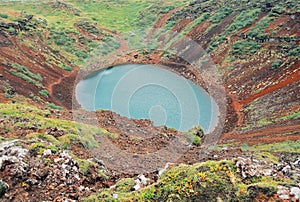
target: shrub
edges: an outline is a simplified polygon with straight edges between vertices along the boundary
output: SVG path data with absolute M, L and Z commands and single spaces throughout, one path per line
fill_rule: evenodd
M 11 69 L 9 72 L 14 75 L 28 82 L 29 83 L 36 85 L 38 87 L 42 87 L 42 84 L 41 83 L 34 80 L 28 76 L 20 72 L 18 72 L 14 70 Z
M 233 10 L 230 8 L 225 7 L 223 8 L 223 7 L 221 8 L 211 17 L 209 21 L 213 23 L 218 23 L 227 16 L 232 13 Z
M 38 92 L 42 95 L 42 96 L 47 97 L 49 96 L 49 92 L 45 89 Z
M 166 30 L 170 30 L 174 25 L 175 27 L 176 21 L 177 20 L 168 20 L 165 27 Z
M 260 9 L 253 9 L 255 10 L 245 11 L 241 12 L 236 18 L 234 22 L 225 30 L 226 34 L 230 33 L 234 31 L 239 30 L 246 27 L 250 25 L 255 21 L 256 17 L 260 12 Z
M 72 71 L 72 67 L 71 67 L 67 65 L 59 64 L 58 66 L 63 69 L 67 71 Z
M 12 64 L 12 67 L 17 70 L 17 72 L 23 73 L 24 74 L 38 81 L 42 81 L 43 80 L 40 74 L 36 74 L 32 72 L 25 66 L 20 65 L 16 63 Z
M 197 136 L 195 136 L 192 142 L 192 144 L 196 146 L 200 146 L 201 144 L 201 138 Z
M 53 109 L 64 110 L 64 108 L 60 106 L 58 106 L 53 103 L 49 103 L 48 106 L 49 107 Z
M 290 56 L 299 56 L 300 54 L 300 44 L 298 47 L 289 51 L 288 54 Z
M 238 56 L 253 54 L 257 52 L 257 48 L 258 49 L 260 48 L 260 44 L 257 42 L 255 41 L 242 40 L 235 42 L 232 46 L 230 53 L 233 55 Z
M 202 128 L 200 127 L 202 126 L 196 126 L 192 128 L 189 131 L 184 133 L 185 136 L 190 140 L 192 144 L 196 146 L 200 146 L 202 141 L 203 135 L 204 137 L 204 132 Z
M 255 27 L 251 28 L 249 32 L 248 33 L 249 36 L 259 38 L 266 38 L 267 34 L 262 34 L 263 31 L 264 33 L 265 28 L 269 25 L 273 18 L 272 18 L 268 16 L 267 16 L 263 18 L 258 22 L 256 23 Z
M 8 18 L 8 15 L 6 14 L 0 14 L 1 19 L 2 18 L 6 18 L 4 19 Z
M 279 68 L 282 62 L 280 59 L 278 59 L 274 61 L 271 68 L 274 70 L 275 69 Z
M 162 7 L 160 11 L 159 12 L 159 13 L 164 14 L 168 13 L 169 11 L 175 8 L 173 5 L 169 5 Z
M 51 33 L 53 39 L 55 44 L 59 46 L 62 46 L 69 45 L 74 43 L 75 39 L 71 38 L 68 34 L 63 31 L 59 32 L 55 32 L 55 31 Z

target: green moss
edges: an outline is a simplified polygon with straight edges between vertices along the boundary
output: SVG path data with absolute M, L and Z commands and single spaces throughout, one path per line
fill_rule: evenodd
M 57 146 L 60 146 L 60 143 L 54 136 L 41 133 L 32 133 L 28 135 L 25 137 L 29 139 L 33 139 L 35 138 L 43 140 L 51 143 Z
M 53 152 L 56 152 L 60 149 L 58 148 L 54 145 L 52 145 L 46 142 L 42 143 L 41 142 L 37 142 L 32 144 L 29 147 L 29 149 L 38 149 L 38 154 L 43 154 L 44 150 L 49 149 Z
M 116 185 L 115 191 L 118 192 L 130 192 L 132 187 L 135 185 L 135 182 L 133 178 L 123 178 L 125 179 L 121 179 Z
M 270 162 L 275 164 L 279 164 L 279 160 L 278 157 L 275 156 L 269 152 L 258 152 L 254 154 L 254 156 L 256 159 L 265 161 Z
M 300 153 L 300 140 L 294 141 L 293 141 L 287 140 L 289 141 L 277 142 L 279 143 L 263 144 L 253 145 L 251 146 L 245 145 L 240 148 L 244 151 L 264 151 L 281 152 Z
M 16 122 L 14 126 L 19 126 L 23 128 L 30 127 L 35 125 L 39 129 L 43 129 L 56 127 L 59 130 L 63 130 L 67 135 L 63 141 L 65 141 L 64 144 L 67 144 L 67 138 L 74 139 L 78 139 L 73 135 L 76 135 L 83 145 L 87 148 L 95 148 L 99 146 L 97 141 L 95 140 L 95 136 L 102 134 L 108 135 L 114 137 L 114 135 L 110 133 L 103 129 L 90 125 L 75 122 L 66 120 L 62 120 L 50 118 L 47 118 L 49 114 L 49 110 L 41 110 L 35 107 L 27 105 L 23 103 L 21 104 L 0 104 L 0 112 L 1 116 L 5 116 L 7 118 L 12 118 L 14 119 L 19 118 L 23 119 L 26 118 L 26 123 L 22 123 Z M 44 134 L 35 134 L 32 136 L 36 136 L 39 138 L 46 138 L 44 139 L 51 138 Z M 56 140 L 55 144 L 59 145 L 58 140 Z M 48 140 L 55 141 L 54 139 L 50 139 Z
M 95 164 L 95 163 L 91 161 L 83 159 L 81 159 L 72 154 L 70 155 L 78 162 L 79 166 L 81 172 L 85 175 L 89 174 L 92 171 L 90 170 Z
M 68 149 L 71 143 L 74 142 L 80 141 L 80 139 L 78 135 L 72 134 L 67 134 L 65 135 L 64 135 L 58 138 L 59 141 L 62 146 L 63 149 Z
M 277 185 L 281 184 L 287 186 L 295 182 L 288 179 L 276 179 L 266 176 L 258 177 L 244 181 L 240 175 L 236 171 L 235 163 L 232 161 L 207 161 L 207 162 L 190 165 L 181 165 L 170 168 L 161 175 L 159 180 L 155 183 L 138 191 L 132 192 L 128 188 L 133 185 L 133 179 L 126 179 L 122 180 L 118 183 L 115 191 L 108 189 L 101 190 L 97 195 L 92 195 L 83 201 L 253 201 L 259 192 L 264 194 L 269 197 L 276 193 Z M 113 199 L 113 193 L 118 193 L 118 199 Z M 118 191 L 118 185 L 120 189 Z M 269 156 L 274 157 L 268 154 Z

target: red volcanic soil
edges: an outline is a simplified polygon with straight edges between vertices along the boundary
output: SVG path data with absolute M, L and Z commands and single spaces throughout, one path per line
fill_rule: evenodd
M 225 45 L 211 54 L 213 61 L 224 70 L 223 78 L 228 100 L 227 112 L 224 130 L 224 134 L 220 141 L 228 141 L 232 139 L 250 144 L 274 141 L 281 141 L 287 138 L 296 139 L 300 139 L 299 134 L 277 136 L 278 132 L 282 134 L 299 131 L 297 123 L 284 126 L 278 124 L 266 126 L 262 129 L 255 129 L 245 132 L 241 131 L 241 127 L 248 121 L 244 111 L 246 107 L 257 99 L 263 96 L 269 95 L 290 84 L 295 85 L 294 83 L 300 79 L 299 66 L 299 61 L 289 61 L 295 63 L 288 67 L 270 71 L 271 61 L 267 62 L 268 59 L 273 60 L 276 58 L 270 53 L 270 57 L 263 55 L 243 63 L 237 60 L 232 71 L 226 71 L 227 66 L 224 60 L 229 51 L 229 43 Z M 28 97 L 31 93 L 42 98 L 42 100 L 60 105 L 68 109 L 72 109 L 73 96 L 78 67 L 72 66 L 74 70 L 70 72 L 62 69 L 54 62 L 48 61 L 47 56 L 50 56 L 69 65 L 71 64 L 62 56 L 56 53 L 42 41 L 31 36 L 24 39 L 29 40 L 37 40 L 37 45 L 34 50 L 21 43 L 16 36 L 10 36 L 5 33 L 0 34 L 2 45 L 0 48 L 0 67 L 1 81 L 7 81 L 10 86 L 14 88 L 17 93 Z M 173 71 L 201 84 L 202 79 L 200 75 L 195 74 L 187 64 L 183 64 L 175 58 L 163 61 L 160 60 L 163 54 L 159 53 L 132 52 L 126 55 L 120 62 L 160 64 L 170 66 Z M 192 29 L 187 35 L 204 47 L 207 47 L 212 38 L 222 33 L 226 28 L 234 19 L 234 15 L 226 16 L 213 30 L 206 31 L 212 24 L 207 21 L 204 21 Z M 42 75 L 43 79 L 42 84 L 48 90 L 50 97 L 44 97 L 38 93 L 42 88 L 37 87 L 10 73 L 12 63 L 16 63 L 27 67 L 33 73 Z M 165 14 L 161 15 L 154 25 L 154 28 L 160 28 L 164 26 L 172 14 L 180 7 Z M 119 39 L 121 45 L 118 51 L 123 52 L 129 51 L 128 45 L 124 39 L 118 35 L 107 30 L 105 31 L 115 36 Z M 180 32 L 190 23 L 190 19 L 183 19 L 171 30 Z M 275 20 L 271 25 L 279 24 L 288 19 L 288 16 L 284 16 Z M 114 127 L 100 125 L 110 131 L 121 135 L 123 131 L 115 131 Z M 85 30 L 79 29 L 80 33 L 87 37 L 92 37 Z M 127 137 L 119 140 L 116 144 L 123 144 L 128 141 Z M 235 41 L 241 39 L 237 34 L 230 40 Z M 1 102 L 9 101 L 1 94 L 0 98 Z M 248 31 L 250 26 L 240 31 L 244 33 Z M 272 43 L 264 48 L 270 48 L 276 44 Z M 113 117 L 119 120 L 123 120 L 123 118 L 118 116 Z M 293 34 L 300 34 L 292 29 Z M 293 27 L 292 22 L 287 22 Z M 259 18 L 264 17 L 263 13 Z M 102 116 L 108 118 L 106 114 Z M 145 150 L 151 150 L 150 147 Z M 255 76 L 255 80 L 251 79 Z M 157 131 L 153 127 L 152 130 Z
M 295 64 L 290 68 L 283 72 L 284 76 L 285 74 L 287 78 L 280 80 L 280 82 L 276 84 L 266 88 L 260 92 L 255 94 L 251 95 L 245 99 L 243 99 L 240 103 L 243 105 L 247 104 L 256 99 L 262 96 L 277 90 L 288 85 L 288 84 L 295 83 L 295 82 L 300 80 L 300 70 L 299 72 L 300 66 L 300 61 L 296 61 L 298 62 Z M 280 76 L 281 75 L 279 75 L 274 78 L 274 81 L 277 81 Z M 292 74 L 291 72 L 292 70 Z
M 252 131 L 248 133 L 238 134 L 229 133 L 225 134 L 221 137 L 220 142 L 237 142 L 246 143 L 250 145 L 256 144 L 267 143 L 279 142 L 289 140 L 298 140 L 299 138 L 300 125 L 289 125 L 285 126 L 277 126 L 272 128 L 268 128 L 255 131 Z M 280 135 L 282 134 L 286 134 L 284 136 Z M 292 133 L 293 134 L 288 134 L 288 133 Z
M 60 84 L 62 80 L 77 71 L 77 67 L 73 66 L 73 72 L 66 71 L 59 67 L 58 64 L 48 61 L 46 57 L 51 56 L 65 64 L 69 64 L 69 62 L 62 56 L 58 54 L 54 54 L 54 52 L 51 48 L 47 46 L 41 41 L 39 41 L 39 47 L 35 48 L 39 50 L 34 50 L 21 43 L 15 36 L 11 36 L 6 38 L 12 45 L 4 46 L 0 46 L 0 72 L 2 76 L 0 80 L 5 81 L 20 94 L 29 97 L 32 92 L 35 96 L 39 96 L 42 100 L 65 106 L 59 100 L 55 99 L 53 92 L 53 87 L 58 84 Z M 38 87 L 31 83 L 29 83 L 23 79 L 10 73 L 11 66 L 15 64 L 27 67 L 31 72 L 37 75 L 40 74 L 43 79 L 41 82 L 44 87 L 49 93 L 50 97 L 44 97 L 38 93 L 44 88 L 42 87 Z M 27 38 L 30 40 L 37 40 L 35 39 Z

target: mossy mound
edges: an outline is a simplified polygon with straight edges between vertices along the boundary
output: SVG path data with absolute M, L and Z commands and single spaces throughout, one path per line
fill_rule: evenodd
M 124 189 L 117 189 L 113 190 L 107 189 L 102 190 L 99 194 L 91 196 L 83 201 L 252 201 L 257 199 L 257 197 L 263 196 L 269 198 L 275 195 L 278 183 L 276 180 L 268 177 L 257 178 L 253 179 L 243 179 L 237 171 L 234 161 L 207 161 L 209 162 L 195 164 L 191 166 L 187 165 L 180 165 L 169 169 L 162 174 L 157 182 L 138 191 L 130 192 L 127 185 Z M 125 179 L 125 181 L 121 180 L 116 187 L 117 187 L 121 184 L 129 185 L 128 180 L 132 183 L 133 179 Z M 284 184 L 284 181 L 279 182 Z

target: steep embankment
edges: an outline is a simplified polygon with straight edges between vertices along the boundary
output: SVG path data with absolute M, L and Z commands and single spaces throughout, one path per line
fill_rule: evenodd
M 214 3 L 207 1 L 196 1 L 173 13 L 166 22 L 165 16 L 161 16 L 161 21 L 167 24 L 157 23 L 163 28 L 170 27 L 171 30 L 184 33 L 210 52 L 211 57 L 222 76 L 227 94 L 229 106 L 227 110 L 228 114 L 224 130 L 223 142 L 235 140 L 250 143 L 268 142 L 299 138 L 299 109 L 298 96 L 300 75 L 299 48 L 300 34 L 299 29 L 300 15 L 297 9 L 298 3 L 287 3 L 280 1 L 270 3 L 262 2 L 251 2 L 247 7 L 244 3 L 223 2 Z M 169 47 L 179 47 L 175 40 Z M 255 140 L 259 133 L 264 136 Z M 187 16 L 193 20 L 186 21 Z M 273 139 L 272 135 L 277 137 Z
M 29 200 L 34 201 L 48 200 L 52 201 L 79 200 L 89 196 L 88 201 L 119 200 L 164 201 L 228 200 L 251 201 L 296 199 L 299 188 L 299 150 L 300 128 L 299 120 L 300 50 L 300 23 L 299 2 L 275 0 L 271 1 L 180 1 L 118 1 L 68 0 L 63 1 L 24 3 L 0 3 L 0 102 L 5 104 L 0 104 L 0 198 L 9 201 Z M 185 36 L 209 52 L 210 58 L 201 59 L 200 67 L 206 69 L 213 63 L 222 80 L 226 95 L 226 118 L 219 144 L 210 148 L 202 147 L 203 135 L 200 130 L 192 130 L 184 134 L 165 127 L 156 128 L 148 120 L 132 120 L 108 111 L 98 111 L 94 114 L 80 109 L 72 110 L 72 99 L 77 74 L 80 69 L 94 70 L 103 64 L 94 63 L 94 68 L 86 65 L 94 58 L 116 57 L 115 63 L 137 63 L 160 64 L 206 88 L 203 76 L 191 64 L 194 58 L 199 59 L 200 53 L 182 46 L 186 40 Z M 191 143 L 176 163 L 190 164 L 206 162 L 192 166 L 178 166 L 171 163 L 162 175 L 158 170 L 163 165 L 153 164 L 154 169 L 144 175 L 125 168 L 120 162 L 136 166 L 137 158 L 158 152 L 178 137 L 189 139 Z M 104 136 L 117 148 L 133 157 L 129 159 L 118 159 L 119 155 L 107 157 L 105 164 L 96 152 L 103 151 L 98 138 Z M 141 140 L 138 135 L 150 137 Z M 146 185 L 144 189 L 134 191 Z M 97 118 L 97 126 L 93 125 Z M 212 79 L 208 84 L 213 85 Z

